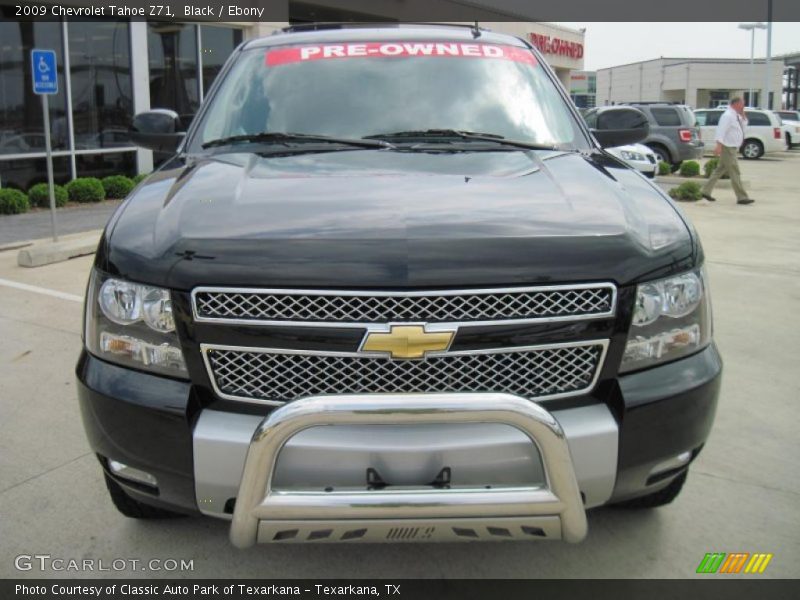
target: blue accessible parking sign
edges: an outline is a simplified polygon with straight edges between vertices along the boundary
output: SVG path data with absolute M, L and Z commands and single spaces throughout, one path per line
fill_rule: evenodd
M 56 55 L 54 50 L 46 50 L 34 49 L 31 53 L 33 81 L 33 92 L 36 94 L 58 94 L 58 83 L 56 61 Z

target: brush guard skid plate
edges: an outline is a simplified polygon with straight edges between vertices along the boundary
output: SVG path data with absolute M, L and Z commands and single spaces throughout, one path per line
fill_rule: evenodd
M 547 411 L 528 399 L 508 394 L 476 393 L 472 394 L 395 394 L 314 396 L 296 400 L 270 413 L 256 430 L 248 450 L 232 520 L 230 538 L 235 547 L 244 548 L 259 542 L 330 542 L 461 541 L 515 539 L 558 539 L 579 543 L 587 533 L 587 521 L 566 438 L 557 420 Z M 538 448 L 544 468 L 545 485 L 518 487 L 432 489 L 392 487 L 378 490 L 294 491 L 272 489 L 272 477 L 281 449 L 291 437 L 308 428 L 322 426 L 380 424 L 401 424 L 500 423 L 513 426 L 525 433 Z

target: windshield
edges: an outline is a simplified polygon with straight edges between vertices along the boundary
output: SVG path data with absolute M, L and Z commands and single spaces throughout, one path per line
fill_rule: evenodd
M 193 150 L 210 141 L 269 132 L 295 133 L 353 139 L 402 132 L 424 132 L 431 129 L 475 132 L 564 149 L 588 148 L 588 143 L 563 99 L 533 54 L 525 48 L 493 44 L 445 42 L 384 42 L 288 46 L 252 49 L 244 52 L 227 75 L 200 124 L 192 142 Z

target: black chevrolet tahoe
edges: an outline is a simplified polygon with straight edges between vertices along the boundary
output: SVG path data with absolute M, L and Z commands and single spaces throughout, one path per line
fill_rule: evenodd
M 134 190 L 111 218 L 99 244 L 86 295 L 84 348 L 77 367 L 82 418 L 113 502 L 122 514 L 135 519 L 200 514 L 231 520 L 230 539 L 239 548 L 262 542 L 367 542 L 584 539 L 587 510 L 600 505 L 652 508 L 675 500 L 711 430 L 722 366 L 712 335 L 709 293 L 700 239 L 684 215 L 658 187 L 601 149 L 646 137 L 647 124 L 636 109 L 609 107 L 589 130 L 540 53 L 526 41 L 473 27 L 413 25 L 288 28 L 270 37 L 245 42 L 231 55 L 188 129 L 171 110 L 157 109 L 135 116 L 130 135 L 143 146 L 172 156 Z

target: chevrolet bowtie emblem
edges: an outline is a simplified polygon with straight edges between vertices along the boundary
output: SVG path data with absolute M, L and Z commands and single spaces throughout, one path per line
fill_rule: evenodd
M 442 331 L 428 332 L 423 325 L 392 325 L 389 332 L 378 332 L 372 331 L 367 333 L 361 348 L 365 352 L 381 352 L 390 354 L 391 358 L 404 359 L 423 358 L 427 352 L 448 350 L 456 331 Z

